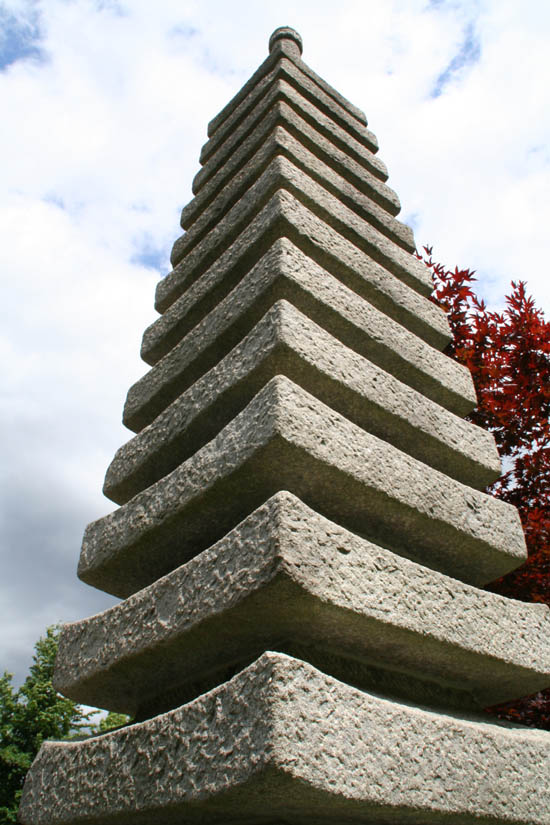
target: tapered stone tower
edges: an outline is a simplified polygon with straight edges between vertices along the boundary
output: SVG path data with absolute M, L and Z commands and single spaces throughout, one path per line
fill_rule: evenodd
M 478 588 L 521 563 L 526 551 L 517 511 L 480 491 L 500 473 L 493 437 L 462 419 L 476 404 L 470 373 L 441 352 L 450 338 L 445 316 L 430 300 L 430 273 L 415 257 L 412 231 L 396 219 L 400 206 L 363 115 L 301 62 L 301 37 L 285 27 L 272 34 L 269 57 L 211 124 L 194 185 L 195 198 L 182 211 L 183 236 L 173 245 L 173 271 L 158 285 L 156 305 L 161 315 L 144 334 L 142 355 L 152 368 L 129 392 L 123 420 L 138 434 L 119 450 L 107 473 L 104 492 L 121 507 L 87 528 L 78 573 L 84 581 L 125 599 L 114 608 L 63 629 L 55 683 L 74 700 L 133 715 L 130 726 L 85 741 L 45 743 L 28 776 L 20 814 L 24 825 L 234 823 L 550 823 L 550 734 L 495 723 L 480 713 L 484 706 L 541 689 L 550 683 L 550 624 L 547 607 L 508 600 Z

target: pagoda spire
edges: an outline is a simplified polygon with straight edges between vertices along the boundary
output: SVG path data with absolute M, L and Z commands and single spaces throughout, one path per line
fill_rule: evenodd
M 517 509 L 483 492 L 501 473 L 493 436 L 464 420 L 477 403 L 471 375 L 443 352 L 451 337 L 445 314 L 430 301 L 431 273 L 415 256 L 413 232 L 397 218 L 401 207 L 364 115 L 302 62 L 302 37 L 290 27 L 280 27 L 269 39 L 269 55 L 247 83 L 210 123 L 191 200 L 181 212 L 182 235 L 173 243 L 171 272 L 158 283 L 155 304 L 160 316 L 144 332 L 141 355 L 150 368 L 129 390 L 123 420 L 134 435 L 119 449 L 106 473 L 104 491 L 119 507 L 86 528 L 77 572 L 82 580 L 123 600 L 107 611 L 63 627 L 55 673 L 56 689 L 76 701 L 128 714 L 133 718 L 124 728 L 83 741 L 45 742 L 27 777 L 20 812 L 21 825 L 92 825 L 189 822 L 222 823 L 389 822 L 550 824 L 550 734 L 493 722 L 482 708 L 542 689 L 550 683 L 550 621 L 546 606 L 513 601 L 480 588 L 519 565 L 527 555 Z

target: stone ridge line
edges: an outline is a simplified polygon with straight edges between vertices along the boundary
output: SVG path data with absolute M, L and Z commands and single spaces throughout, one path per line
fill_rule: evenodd
M 166 354 L 224 298 L 244 280 L 266 255 L 285 252 L 301 257 L 306 270 L 317 266 L 356 295 L 359 300 L 364 300 L 439 351 L 449 342 L 450 330 L 444 311 L 374 263 L 360 250 L 329 227 L 285 190 L 279 190 L 230 246 L 199 277 L 190 278 L 193 273 L 178 271 L 182 278 L 178 285 L 180 294 L 144 332 L 140 356 L 151 366 Z
M 284 100 L 278 100 L 260 121 L 250 134 L 235 150 L 223 165 L 195 193 L 195 197 L 182 211 L 181 224 L 184 229 L 189 228 L 198 209 L 204 208 L 232 177 L 248 164 L 251 158 L 278 127 L 282 127 L 307 149 L 335 172 L 376 203 L 389 219 L 399 212 L 400 206 L 398 197 L 394 191 L 324 137 L 295 112 Z
M 336 123 L 313 106 L 282 78 L 275 82 L 270 90 L 221 146 L 211 156 L 194 178 L 192 188 L 195 194 L 251 133 L 261 119 L 277 101 L 283 100 L 318 133 L 366 169 L 383 183 L 387 180 L 387 170 L 384 164 L 358 141 Z
M 215 436 L 275 374 L 283 374 L 352 422 L 431 466 L 472 487 L 483 489 L 501 475 L 501 466 L 493 435 L 454 415 L 405 385 L 345 346 L 283 298 L 276 302 L 237 346 L 174 401 L 148 426 L 118 450 L 106 474 L 103 494 L 121 505 L 165 475 Z
M 278 79 L 282 79 L 326 116 L 330 118 L 353 138 L 359 141 L 371 153 L 378 148 L 378 142 L 374 136 L 342 107 L 312 83 L 308 79 L 293 63 L 282 56 L 275 67 L 235 109 L 223 124 L 201 149 L 200 162 L 202 166 L 207 160 L 238 126 Z M 387 169 L 381 164 L 381 173 L 387 177 Z
M 86 529 L 79 564 L 79 578 L 116 596 L 127 597 L 213 544 L 267 498 L 282 489 L 288 489 L 326 517 L 407 557 L 414 547 L 415 560 L 470 583 L 482 585 L 517 566 L 526 556 L 525 541 L 516 508 L 456 482 L 354 425 L 280 374 L 270 381 L 216 437 L 175 470 L 112 513 L 90 524 Z
M 191 821 L 213 822 L 221 816 L 238 818 L 263 816 L 267 805 L 271 816 L 287 820 L 330 817 L 351 822 L 409 823 L 418 818 L 440 825 L 450 821 L 510 821 L 510 798 L 514 799 L 514 825 L 547 825 L 550 796 L 548 784 L 540 781 L 550 774 L 550 737 L 543 732 L 457 718 L 392 702 L 347 686 L 305 663 L 279 653 L 267 652 L 233 679 L 183 707 L 134 726 L 83 742 L 46 742 L 30 772 L 20 808 L 21 825 L 58 825 L 93 821 L 99 809 L 104 817 L 129 817 L 137 825 L 148 823 L 166 808 Z M 101 766 L 102 774 L 116 777 L 116 781 L 98 784 L 96 771 L 81 771 L 82 764 Z M 155 767 L 154 785 L 148 780 L 152 763 Z
M 313 153 L 282 126 L 276 126 L 255 153 L 212 199 L 200 198 L 205 189 L 181 212 L 186 232 L 176 243 L 184 249 L 196 244 L 229 210 L 258 178 L 275 155 L 281 155 L 338 199 L 348 208 L 401 248 L 411 253 L 415 250 L 414 237 L 411 229 L 394 218 Z M 190 213 L 193 218 L 192 222 L 185 220 Z M 193 206 L 189 213 L 188 206 Z
M 257 650 L 268 650 L 293 637 L 307 647 L 338 649 L 340 656 L 352 657 L 356 687 L 369 688 L 356 680 L 362 662 L 376 661 L 399 672 L 397 683 L 409 674 L 475 692 L 479 708 L 540 690 L 550 679 L 550 615 L 543 605 L 526 604 L 472 588 L 393 554 L 349 532 L 311 510 L 292 494 L 283 491 L 272 497 L 211 548 L 122 603 L 88 619 L 65 626 L 61 636 L 56 669 L 56 689 L 76 701 L 134 715 L 146 698 L 158 695 L 161 685 L 199 684 L 211 670 L 221 669 Z M 331 656 L 327 657 L 323 670 L 330 673 Z M 155 652 L 155 669 L 150 668 L 151 652 Z
M 298 69 L 302 72 L 322 90 L 331 97 L 358 120 L 360 124 L 367 126 L 367 119 L 363 111 L 349 101 L 321 78 L 303 61 L 293 53 L 280 47 L 271 53 L 251 77 L 224 108 L 209 123 L 207 129 L 208 137 L 212 136 L 231 113 L 262 79 L 278 62 L 282 56 L 294 63 Z
M 403 382 L 457 414 L 467 414 L 477 402 L 471 376 L 467 369 L 428 345 L 424 341 L 359 297 L 306 257 L 285 245 L 262 258 L 261 265 L 256 266 L 247 277 L 141 378 L 129 390 L 124 408 L 123 421 L 131 430 L 138 431 L 148 424 L 191 384 L 209 369 L 243 338 L 277 299 L 285 298 L 345 344 Z M 276 261 L 276 267 L 266 270 L 267 260 Z
M 223 247 L 227 248 L 238 232 L 250 222 L 250 208 L 260 208 L 278 188 L 284 188 L 300 200 L 323 221 L 369 256 L 376 263 L 419 292 L 432 291 L 431 276 L 425 264 L 381 233 L 368 221 L 349 208 L 346 204 L 282 154 L 278 154 L 270 160 L 256 179 L 227 212 L 227 217 L 233 216 L 234 224 L 229 235 L 221 229 L 225 219 L 220 219 L 205 237 L 194 239 L 199 232 L 193 228 L 174 243 L 170 261 L 174 267 L 184 261 L 199 241 L 214 246 L 214 239 L 219 232 L 223 237 Z M 212 248 L 211 256 L 217 254 Z

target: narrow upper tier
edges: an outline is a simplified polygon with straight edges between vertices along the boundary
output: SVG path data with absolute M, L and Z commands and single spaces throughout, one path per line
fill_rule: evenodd
M 466 368 L 439 352 L 346 287 L 285 239 L 281 239 L 220 303 L 129 390 L 124 411 L 124 424 L 137 432 L 148 424 L 189 386 L 216 363 L 245 336 L 276 300 L 285 298 L 348 346 L 400 380 L 455 413 L 465 415 L 475 406 L 475 394 L 470 374 Z M 274 196 L 277 212 L 287 197 L 283 191 Z
M 118 503 L 123 503 L 170 472 L 210 440 L 243 409 L 263 386 L 276 375 L 286 376 L 354 423 L 431 466 L 473 487 L 484 488 L 501 475 L 500 463 L 493 436 L 484 430 L 454 415 L 376 366 L 343 344 L 287 301 L 277 300 L 240 343 L 173 402 L 148 426 L 118 451 L 106 475 L 104 493 Z

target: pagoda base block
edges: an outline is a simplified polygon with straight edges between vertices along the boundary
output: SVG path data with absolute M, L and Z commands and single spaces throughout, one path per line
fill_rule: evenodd
M 550 733 L 433 712 L 397 703 L 359 690 L 326 675 L 307 664 L 284 654 L 268 652 L 226 683 L 179 708 L 144 722 L 80 742 L 48 742 L 43 746 L 27 777 L 19 816 L 22 825 L 46 825 L 170 823 L 297 823 L 345 822 L 370 823 L 501 823 L 550 824 Z

